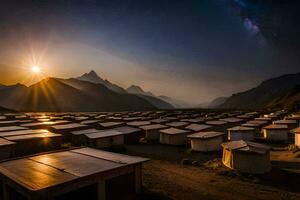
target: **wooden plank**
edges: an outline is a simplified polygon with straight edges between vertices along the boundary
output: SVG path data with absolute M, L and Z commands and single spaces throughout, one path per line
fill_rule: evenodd
M 74 175 L 47 165 L 32 160 L 26 159 L 21 159 L 17 160 L 9 161 L 0 163 L 0 173 L 26 188 L 33 191 L 38 190 L 49 187 L 69 181 L 78 178 Z
M 32 157 L 30 159 L 44 164 L 64 171 L 72 174 L 76 176 L 81 177 L 101 172 L 107 171 L 112 169 L 117 168 L 122 166 L 122 164 L 113 162 L 106 160 L 93 157 L 87 155 L 81 154 L 71 151 L 67 151 L 65 152 L 61 152 L 43 155 Z
M 133 164 L 147 161 L 150 159 L 139 157 L 129 156 L 115 153 L 99 150 L 91 148 L 83 148 L 79 149 L 71 150 L 73 152 L 86 155 L 91 156 L 102 159 L 117 163 L 128 164 Z

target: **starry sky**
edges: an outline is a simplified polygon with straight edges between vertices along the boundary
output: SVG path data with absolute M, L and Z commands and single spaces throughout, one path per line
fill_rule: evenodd
M 173 0 L 84 0 L 2 0 L 0 8 L 0 84 L 14 84 L 18 82 L 29 85 L 42 78 L 31 75 L 30 69 L 33 64 L 41 67 L 44 76 L 51 76 L 64 78 L 75 77 L 94 69 L 101 77 L 126 88 L 132 84 L 138 85 L 146 90 L 158 95 L 164 95 L 183 100 L 190 103 L 196 104 L 208 101 L 220 96 L 229 96 L 233 93 L 239 92 L 255 86 L 265 79 L 284 74 L 299 72 L 300 50 L 299 34 L 299 1 L 287 0 L 262 1 L 252 0 L 189 0 L 185 1 Z

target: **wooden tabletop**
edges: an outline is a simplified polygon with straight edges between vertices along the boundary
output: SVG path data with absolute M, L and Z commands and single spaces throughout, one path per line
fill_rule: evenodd
M 30 157 L 2 162 L 0 164 L 0 173 L 16 183 L 32 191 L 36 191 L 68 182 L 80 178 L 90 175 L 102 173 L 125 166 L 132 164 L 135 164 L 147 161 L 149 159 L 118 154 L 94 149 L 88 148 L 81 148 L 79 149 L 51 153 Z

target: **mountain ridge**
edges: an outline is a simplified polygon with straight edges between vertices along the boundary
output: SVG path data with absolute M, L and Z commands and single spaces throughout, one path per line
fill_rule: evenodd
M 294 89 L 300 85 L 300 73 L 293 74 L 287 74 L 262 81 L 258 86 L 250 89 L 246 91 L 234 94 L 230 97 L 222 104 L 218 108 L 253 109 L 257 109 L 277 107 L 288 107 L 298 103 L 300 99 L 291 96 L 297 96 L 298 91 Z M 288 97 L 287 95 L 292 92 L 293 90 L 293 95 Z
M 151 103 L 153 105 L 160 109 L 173 109 L 174 107 L 174 105 L 173 105 L 167 101 L 156 96 L 152 93 L 148 91 L 149 92 L 144 91 L 140 86 L 134 85 L 132 85 L 125 90 L 130 94 L 135 94 Z
M 122 93 L 127 93 L 125 89 L 117 85 L 112 83 L 107 80 L 102 79 L 94 70 L 92 70 L 88 73 L 86 73 L 81 76 L 77 77 L 76 79 L 84 81 L 87 81 L 98 84 L 102 84 L 106 86 L 109 89 L 115 92 Z
M 120 94 L 110 90 L 101 84 L 96 84 L 84 81 L 73 79 L 46 78 L 28 87 L 18 87 L 2 90 L 0 92 L 0 105 L 7 108 L 22 111 L 51 111 L 55 112 L 68 111 L 127 111 L 150 110 L 156 110 L 157 108 L 138 96 L 127 94 Z
M 92 70 L 88 73 L 86 73 L 76 78 L 78 80 L 86 81 L 97 84 L 101 84 L 108 88 L 108 89 L 121 94 L 129 94 L 136 95 L 143 99 L 147 101 L 151 104 L 160 109 L 170 109 L 174 108 L 171 104 L 155 96 L 153 93 L 149 92 L 145 92 L 141 87 L 136 85 L 132 85 L 128 88 L 126 90 L 123 88 L 119 86 L 101 78 L 94 70 Z

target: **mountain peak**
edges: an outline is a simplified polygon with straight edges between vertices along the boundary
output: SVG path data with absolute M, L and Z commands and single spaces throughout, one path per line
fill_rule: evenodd
M 98 76 L 98 74 L 93 70 L 92 69 L 89 73 L 85 73 L 85 74 L 81 76 L 76 78 L 77 79 L 83 81 L 85 81 L 97 84 L 101 84 L 105 86 L 109 89 L 115 92 L 120 93 L 127 93 L 123 88 L 119 86 L 109 82 L 108 80 L 105 80 Z
M 92 70 L 88 73 L 86 73 L 79 77 L 76 78 L 83 81 L 86 81 L 98 84 L 98 83 L 103 84 L 104 82 L 104 80 L 100 77 L 98 75 L 94 70 Z
M 4 89 L 15 88 L 26 88 L 26 86 L 20 83 L 16 83 L 18 84 L 10 85 L 6 85 L 0 84 L 0 89 Z
M 98 76 L 99 77 L 97 73 L 93 70 L 92 70 L 88 73 L 87 74 L 87 75 Z
M 127 92 L 128 90 L 132 91 L 136 91 L 143 92 L 145 91 L 139 86 L 135 85 L 131 85 L 131 86 L 127 88 Z
M 145 92 L 140 86 L 134 85 L 132 85 L 126 89 L 127 92 L 133 94 L 137 94 L 149 96 L 156 96 L 154 95 L 150 92 Z

